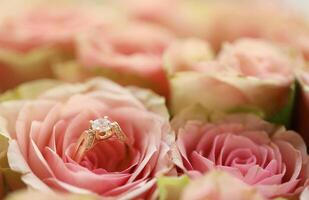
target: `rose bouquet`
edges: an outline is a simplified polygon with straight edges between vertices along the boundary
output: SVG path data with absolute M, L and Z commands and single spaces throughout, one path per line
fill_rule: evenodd
M 308 59 L 309 24 L 306 18 L 278 3 L 261 0 L 208 1 L 162 0 L 146 0 L 75 2 L 33 2 L 29 5 L 16 1 L 0 3 L 0 102 L 0 199 L 13 200 L 29 199 L 84 200 L 116 199 L 125 200 L 137 199 L 154 200 L 309 200 L 309 156 L 307 150 L 309 139 L 309 74 Z

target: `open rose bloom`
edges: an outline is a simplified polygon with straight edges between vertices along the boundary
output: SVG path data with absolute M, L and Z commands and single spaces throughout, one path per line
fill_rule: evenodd
M 10 138 L 7 157 L 10 167 L 14 170 L 21 173 L 23 182 L 30 187 L 42 191 L 49 191 L 54 190 L 84 194 L 95 194 L 107 197 L 116 197 L 122 199 L 133 199 L 139 197 L 151 197 L 155 188 L 156 176 L 167 173 L 173 174 L 172 163 L 168 157 L 170 136 L 171 132 L 169 126 L 167 113 L 164 104 L 164 100 L 150 92 L 135 88 L 127 89 L 105 79 L 95 79 L 82 84 L 71 85 L 65 84 L 46 91 L 33 100 L 8 101 L 0 105 L 1 118 L 5 126 L 1 127 L 1 133 Z M 118 122 L 126 137 L 125 143 L 115 139 L 106 140 L 99 143 L 89 150 L 79 163 L 72 158 L 77 141 L 83 132 L 89 128 L 89 121 L 108 116 L 110 120 Z
M 259 113 L 266 118 L 270 118 L 288 105 L 289 97 L 294 84 L 293 68 L 304 63 L 302 59 L 288 49 L 282 48 L 266 41 L 254 39 L 242 39 L 232 43 L 227 43 L 218 54 L 216 58 L 209 57 L 209 50 L 202 53 L 189 56 L 185 61 L 174 55 L 181 55 L 187 52 L 187 41 L 181 42 L 170 47 L 165 54 L 165 67 L 169 73 L 171 88 L 171 100 L 170 104 L 172 113 L 177 113 L 189 106 L 198 103 L 211 110 L 218 110 L 232 112 L 244 110 L 252 110 Z M 201 44 L 191 44 L 190 49 L 201 49 Z
M 0 199 L 11 200 L 52 200 L 159 200 L 309 200 L 309 81 L 309 21 L 298 12 L 284 6 L 282 1 L 256 0 L 100 0 L 96 1 L 66 0 L 12 0 L 4 2 L 0 1 Z
M 174 160 L 183 173 L 187 174 L 194 179 L 213 169 L 225 171 L 246 183 L 255 187 L 266 198 L 284 197 L 298 196 L 309 183 L 309 173 L 308 169 L 309 161 L 305 144 L 301 137 L 295 132 L 286 130 L 284 127 L 276 126 L 264 121 L 253 115 L 243 114 L 239 114 L 218 116 L 196 115 L 196 112 L 203 109 L 197 106 L 194 110 L 187 110 L 183 113 L 175 117 L 172 123 L 173 127 L 176 131 L 177 137 L 176 146 L 179 151 L 175 151 Z

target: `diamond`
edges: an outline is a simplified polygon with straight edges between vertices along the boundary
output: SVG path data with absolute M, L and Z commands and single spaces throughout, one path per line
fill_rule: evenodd
M 112 127 L 111 121 L 106 118 L 99 118 L 101 119 L 97 119 L 91 122 L 91 128 L 94 130 L 101 132 L 105 132 L 109 131 Z

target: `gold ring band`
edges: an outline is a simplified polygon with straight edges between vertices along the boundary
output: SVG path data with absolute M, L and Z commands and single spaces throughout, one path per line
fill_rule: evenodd
M 90 121 L 90 128 L 82 133 L 77 142 L 75 145 L 74 153 L 72 158 L 78 163 L 80 163 L 84 157 L 87 151 L 91 150 L 98 142 L 103 140 L 107 140 L 113 137 L 123 142 L 126 142 L 126 136 L 117 122 L 111 122 L 106 115 L 104 118 L 100 118 L 93 121 Z

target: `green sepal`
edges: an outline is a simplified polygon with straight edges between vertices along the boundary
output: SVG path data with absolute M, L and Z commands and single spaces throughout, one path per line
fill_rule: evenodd
M 294 109 L 296 100 L 296 98 L 298 91 L 298 85 L 295 81 L 290 87 L 290 90 L 287 103 L 280 111 L 271 117 L 267 119 L 266 120 L 272 123 L 283 125 L 288 128 L 292 127 L 291 126 Z

